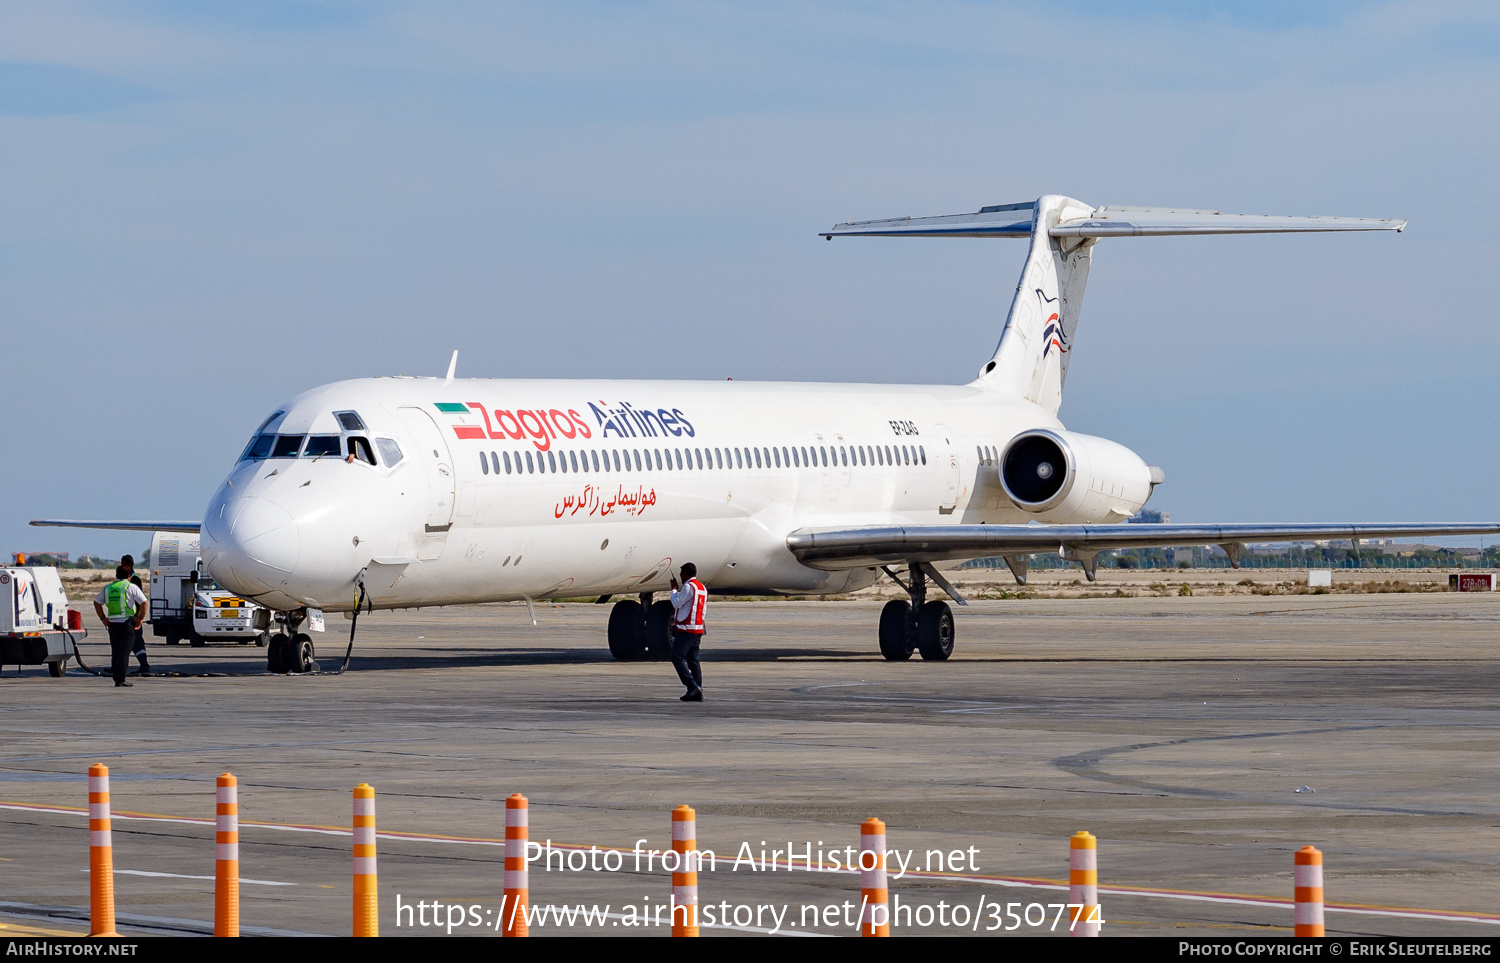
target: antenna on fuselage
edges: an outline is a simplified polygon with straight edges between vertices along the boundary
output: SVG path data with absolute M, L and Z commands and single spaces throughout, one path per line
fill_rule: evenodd
M 454 380 L 457 360 L 459 351 L 455 349 L 452 354 L 446 374 L 445 381 L 450 382 Z

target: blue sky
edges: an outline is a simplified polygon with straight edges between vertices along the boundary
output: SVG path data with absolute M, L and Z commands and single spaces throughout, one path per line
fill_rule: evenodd
M 1062 413 L 1069 426 L 1126 442 L 1169 474 L 1153 503 L 1182 520 L 1488 521 L 1495 476 L 1496 243 L 1473 219 L 1493 207 L 1500 10 L 1483 3 L 1076 3 L 1051 4 L 337 3 L 9 3 L 0 9 L 0 307 L 10 414 L 1 425 L 0 527 L 9 549 L 138 550 L 140 537 L 26 529 L 30 516 L 195 516 L 252 429 L 280 401 L 318 383 L 367 374 L 440 373 L 455 346 L 465 375 L 734 378 L 939 383 L 965 382 L 992 351 L 1025 249 L 1015 241 L 821 241 L 815 232 L 843 218 L 949 213 L 1061 191 L 1094 203 L 1165 204 L 1265 213 L 1411 217 L 1403 235 L 1109 240 L 1097 251 Z

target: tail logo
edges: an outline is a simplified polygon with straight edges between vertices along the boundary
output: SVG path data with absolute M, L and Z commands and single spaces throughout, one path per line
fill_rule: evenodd
M 1069 352 L 1069 347 L 1066 335 L 1060 323 L 1060 314 L 1051 308 L 1058 303 L 1058 298 L 1048 298 L 1042 289 L 1038 288 L 1034 290 L 1040 301 L 1043 314 L 1048 314 L 1043 334 L 1045 344 L 1043 352 L 1043 359 L 1047 357 L 1051 349 L 1056 346 L 1060 355 Z

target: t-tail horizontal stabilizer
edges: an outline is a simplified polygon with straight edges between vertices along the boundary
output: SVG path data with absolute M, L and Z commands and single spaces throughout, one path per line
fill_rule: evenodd
M 908 217 L 840 223 L 821 235 L 830 240 L 836 236 L 1032 238 L 1031 248 L 996 351 L 980 372 L 975 384 L 1015 393 L 1055 414 L 1059 407 L 1094 244 L 1107 237 L 1405 230 L 1406 219 L 1228 214 L 1210 210 L 1109 206 L 1095 208 L 1080 201 L 1059 195 L 1047 195 L 1033 202 L 987 206 L 974 213 L 929 217 Z

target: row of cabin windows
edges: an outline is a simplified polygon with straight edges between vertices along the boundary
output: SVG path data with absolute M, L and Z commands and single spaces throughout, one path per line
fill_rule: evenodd
M 479 453 L 483 474 L 518 473 L 592 472 L 666 470 L 714 470 L 755 468 L 926 465 L 925 446 L 891 445 L 867 446 L 799 446 L 728 448 L 602 450 Z

